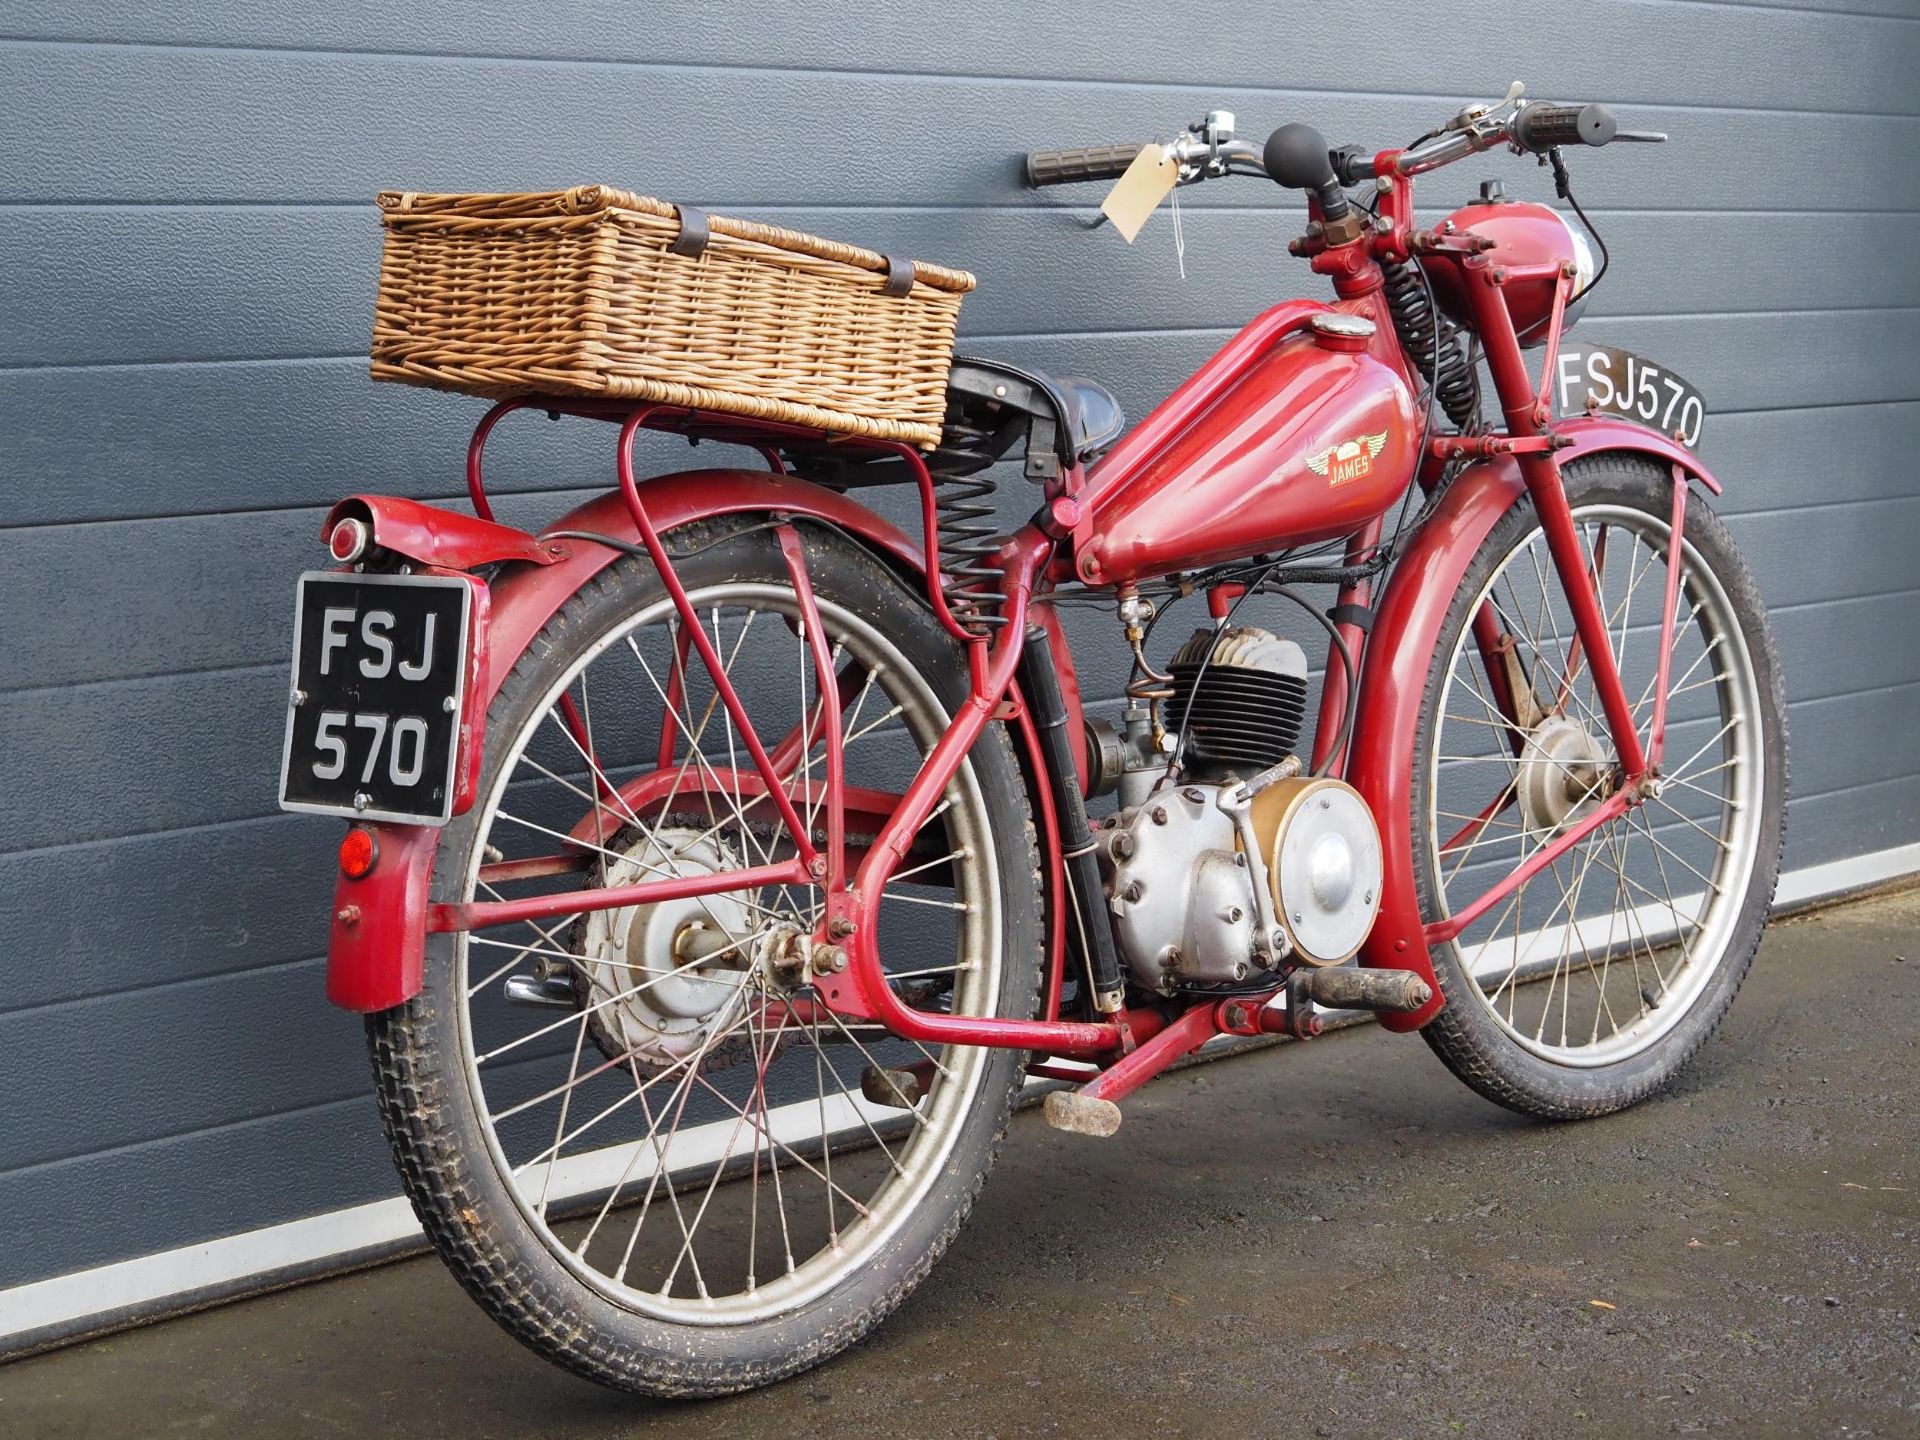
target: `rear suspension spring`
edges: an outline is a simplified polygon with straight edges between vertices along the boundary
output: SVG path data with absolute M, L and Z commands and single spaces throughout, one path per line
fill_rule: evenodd
M 1477 384 L 1460 342 L 1458 330 L 1438 317 L 1421 276 L 1410 261 L 1389 261 L 1383 264 L 1385 297 L 1403 348 L 1423 376 L 1431 383 L 1445 413 L 1460 428 L 1467 429 L 1478 420 L 1479 397 Z

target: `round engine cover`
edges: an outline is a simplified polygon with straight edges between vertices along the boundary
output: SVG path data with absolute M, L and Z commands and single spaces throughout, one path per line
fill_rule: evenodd
M 1315 965 L 1335 965 L 1349 959 L 1366 939 L 1379 910 L 1383 870 L 1381 843 L 1375 821 L 1358 792 L 1343 782 L 1328 778 L 1296 778 L 1275 783 L 1255 797 L 1251 813 L 1278 918 L 1299 960 Z

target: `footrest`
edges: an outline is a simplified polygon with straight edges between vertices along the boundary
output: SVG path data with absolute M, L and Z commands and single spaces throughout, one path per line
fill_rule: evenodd
M 1290 982 L 1306 998 L 1329 1009 L 1359 1009 L 1379 1011 L 1412 1012 L 1424 1007 L 1432 998 L 1432 988 L 1412 971 L 1341 966 L 1295 972 Z
M 1118 1131 L 1122 1116 L 1119 1106 L 1110 1101 L 1073 1091 L 1056 1091 L 1046 1096 L 1043 1108 L 1047 1123 L 1057 1130 L 1102 1138 L 1110 1137 Z

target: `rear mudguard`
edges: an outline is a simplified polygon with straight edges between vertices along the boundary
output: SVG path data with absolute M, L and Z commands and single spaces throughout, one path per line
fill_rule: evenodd
M 586 540 L 544 540 L 506 526 L 392 497 L 355 496 L 337 506 L 328 521 L 348 514 L 371 522 L 375 542 L 413 560 L 453 568 L 503 562 L 491 585 L 491 612 L 477 713 L 483 714 L 528 643 L 572 594 L 624 552 Z M 352 1011 L 376 1011 L 406 1002 L 422 984 L 429 879 L 441 832 L 437 828 L 381 824 L 376 865 L 361 879 L 337 878 L 330 935 L 326 994 L 332 1002 Z M 915 586 L 925 584 L 921 551 L 900 531 L 845 496 L 802 480 L 767 472 L 711 469 L 665 475 L 641 482 L 649 517 L 661 534 L 695 519 L 742 512 L 776 512 L 822 519 L 862 539 Z M 636 544 L 637 530 L 621 495 L 613 492 L 580 506 L 557 521 L 551 530 L 589 532 Z
M 1366 647 L 1357 710 L 1360 720 L 1347 778 L 1359 790 L 1382 828 L 1384 870 L 1381 911 L 1359 957 L 1363 966 L 1411 970 L 1432 986 L 1435 998 L 1417 1012 L 1380 1014 L 1381 1024 L 1394 1031 L 1416 1030 L 1437 1015 L 1443 1004 L 1424 935 L 1414 875 L 1412 758 L 1424 689 L 1441 626 L 1473 558 L 1498 521 L 1526 491 L 1517 463 L 1508 455 L 1473 466 L 1458 477 L 1395 566 Z M 1664 436 L 1631 423 L 1602 417 L 1575 417 L 1554 426 L 1573 443 L 1557 453 L 1561 465 L 1583 455 L 1607 451 L 1640 453 L 1674 466 L 1715 495 L 1722 488 L 1691 452 Z

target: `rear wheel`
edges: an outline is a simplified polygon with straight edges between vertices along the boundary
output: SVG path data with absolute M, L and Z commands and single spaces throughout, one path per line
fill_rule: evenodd
M 433 938 L 421 995 L 368 1021 L 382 1116 L 407 1190 L 430 1236 L 463 1284 L 500 1323 L 541 1354 L 601 1382 L 660 1395 L 717 1395 L 790 1376 L 853 1342 L 909 1294 L 954 1236 L 991 1164 L 1022 1069 L 1014 1051 L 921 1046 L 808 1007 L 808 944 L 822 904 L 817 886 L 744 884 L 718 893 Z M 575 594 L 526 650 L 491 707 L 481 799 L 446 831 L 432 881 L 438 901 L 486 900 L 766 867 L 794 849 L 651 564 L 623 559 Z M 1039 980 L 1034 842 L 1018 766 L 997 726 L 978 742 L 880 900 L 879 940 L 897 994 L 918 1007 L 974 1016 L 1029 1016 Z M 847 783 L 866 795 L 848 806 L 849 845 L 857 845 L 941 734 L 966 687 L 960 650 L 886 567 L 841 535 L 801 527 L 806 561 L 842 700 Z M 689 526 L 667 539 L 699 616 L 808 828 L 825 833 L 819 691 L 791 579 L 769 528 L 737 521 Z
M 1520 1112 L 1559 1119 L 1599 1115 L 1633 1104 L 1667 1084 L 1719 1024 L 1748 969 L 1767 919 L 1783 846 L 1786 779 L 1784 696 L 1773 642 L 1756 584 L 1723 524 L 1696 494 L 1687 506 L 1669 682 L 1667 731 L 1658 794 L 1565 852 L 1431 955 L 1447 1005 L 1422 1033 L 1453 1071 L 1485 1096 Z M 1415 873 L 1428 923 L 1461 911 L 1603 801 L 1624 778 L 1531 500 L 1523 498 L 1494 529 L 1471 564 L 1442 630 L 1428 679 L 1415 757 Z M 1601 455 L 1566 465 L 1563 480 L 1643 745 L 1652 719 L 1666 587 L 1673 480 L 1666 467 L 1635 458 Z

